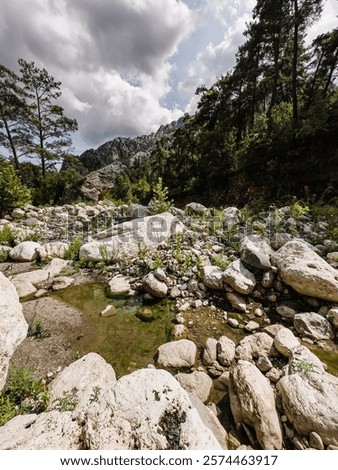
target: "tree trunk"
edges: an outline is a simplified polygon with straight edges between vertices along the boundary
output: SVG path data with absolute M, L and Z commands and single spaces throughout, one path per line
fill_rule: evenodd
M 297 87 L 298 63 L 299 29 L 299 15 L 298 0 L 294 0 L 294 22 L 293 45 L 293 49 L 292 72 L 292 93 L 293 115 L 293 124 L 296 129 L 298 122 L 298 100 Z

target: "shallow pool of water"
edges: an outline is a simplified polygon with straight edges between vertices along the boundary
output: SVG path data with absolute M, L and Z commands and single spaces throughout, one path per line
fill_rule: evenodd
M 118 377 L 153 363 L 153 358 L 156 353 L 158 346 L 170 340 L 174 317 L 174 311 L 173 302 L 167 300 L 143 304 L 142 297 L 121 297 L 109 298 L 105 285 L 99 284 L 84 284 L 78 286 L 74 286 L 54 294 L 60 300 L 81 310 L 83 314 L 83 332 L 78 339 L 78 351 L 80 356 L 94 351 L 99 354 L 114 367 Z M 115 306 L 116 312 L 114 316 L 103 318 L 99 313 L 111 304 Z M 145 308 L 145 316 L 140 315 Z

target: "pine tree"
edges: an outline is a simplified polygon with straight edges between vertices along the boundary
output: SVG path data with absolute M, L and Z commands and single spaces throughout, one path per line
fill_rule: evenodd
M 45 177 L 47 171 L 54 166 L 55 162 L 63 158 L 71 144 L 69 133 L 77 130 L 77 120 L 66 117 L 62 107 L 55 102 L 61 97 L 61 83 L 56 81 L 45 69 L 39 69 L 34 63 L 19 59 L 21 79 L 30 104 L 27 124 L 31 137 L 31 141 L 27 152 L 40 158 L 42 176 Z
M 20 85 L 18 76 L 3 65 L 0 64 L 0 145 L 10 153 L 3 156 L 10 161 L 15 167 L 19 171 L 19 161 L 22 156 L 26 154 L 30 139 L 29 131 L 25 125 L 28 113 L 28 109 L 26 101 L 26 94 Z

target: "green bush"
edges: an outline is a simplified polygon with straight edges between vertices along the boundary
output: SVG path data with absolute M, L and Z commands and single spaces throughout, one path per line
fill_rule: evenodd
M 0 393 L 0 427 L 17 415 L 31 413 L 40 413 L 47 410 L 49 400 L 49 395 L 46 384 L 41 380 L 34 380 L 32 377 L 32 371 L 22 366 L 14 366 L 11 372 L 9 380 L 6 386 Z
M 13 246 L 15 245 L 15 239 L 17 235 L 17 232 L 9 227 L 8 225 L 4 225 L 2 229 L 0 231 L 0 245 Z
M 76 261 L 79 260 L 79 253 L 83 242 L 83 238 L 82 235 L 79 235 L 75 236 L 71 243 L 70 243 L 68 248 L 65 252 L 64 257 L 64 259 Z
M 28 326 L 28 331 L 27 336 L 29 337 L 33 337 L 34 339 L 41 340 L 43 339 L 51 336 L 51 334 L 48 330 L 44 328 L 43 324 L 40 319 L 39 321 L 38 319 L 30 322 Z
M 158 214 L 164 212 L 168 212 L 174 202 L 168 198 L 168 193 L 169 191 L 167 187 L 163 186 L 162 178 L 159 178 L 153 189 L 153 197 L 150 203 L 151 210 L 153 214 Z
M 20 179 L 15 170 L 14 166 L 4 161 L 0 161 L 0 218 L 5 213 L 17 207 L 23 206 L 25 204 L 31 202 L 31 192 L 25 185 L 21 183 Z

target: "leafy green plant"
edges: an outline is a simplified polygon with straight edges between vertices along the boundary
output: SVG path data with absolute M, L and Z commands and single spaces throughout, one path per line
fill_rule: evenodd
M 177 234 L 176 232 L 175 243 L 175 257 L 176 261 L 181 261 L 182 257 L 182 245 L 184 237 L 184 236 L 183 232 L 178 232 Z
M 173 203 L 173 201 L 168 198 L 169 191 L 167 187 L 163 186 L 163 182 L 161 176 L 155 185 L 153 189 L 153 197 L 150 202 L 149 206 L 151 207 L 151 213 L 156 214 L 169 211 Z
M 2 251 L 0 251 L 0 262 L 6 262 L 9 256 L 9 255 L 8 251 L 4 250 Z
M 28 413 L 40 413 L 47 410 L 49 400 L 49 394 L 46 385 L 43 380 L 34 380 L 32 377 L 32 371 L 25 367 L 15 365 L 11 371 L 8 383 L 0 393 L 0 427 L 15 416 Z
M 102 258 L 102 261 L 107 264 L 113 264 L 115 261 L 117 257 L 118 251 L 117 249 L 109 249 L 106 244 L 101 244 L 99 247 L 99 252 Z
M 55 401 L 56 401 L 56 404 L 55 409 L 62 412 L 70 411 L 74 411 L 78 403 L 77 392 L 77 390 L 78 389 L 74 388 L 70 391 L 64 391 L 62 397 L 58 397 Z
M 314 370 L 314 364 L 304 359 L 297 361 L 297 369 L 301 375 L 306 375 Z
M 10 227 L 9 225 L 4 225 L 2 229 L 0 231 L 0 245 L 13 246 L 15 245 L 15 240 L 17 236 L 17 232 L 11 228 Z
M 64 258 L 69 260 L 73 260 L 75 261 L 79 259 L 79 254 L 81 246 L 83 242 L 83 238 L 82 235 L 79 235 L 75 236 L 71 243 L 69 245 L 68 249 L 65 251 Z
M 143 260 L 144 259 L 145 259 L 149 252 L 148 246 L 147 248 L 144 244 L 143 244 L 139 242 L 138 245 L 138 258 Z
M 33 337 L 34 339 L 41 340 L 45 338 L 50 337 L 51 335 L 50 331 L 44 328 L 42 321 L 37 319 L 38 320 L 33 320 L 29 323 L 27 336 L 29 337 Z
M 292 218 L 296 219 L 305 215 L 309 213 L 310 210 L 308 206 L 304 202 L 296 200 L 292 205 L 291 204 L 290 211 Z
M 92 392 L 89 398 L 89 400 L 90 404 L 95 403 L 97 403 L 99 400 L 100 394 L 101 392 L 101 388 L 98 386 L 94 386 L 92 390 Z
M 16 172 L 15 168 L 10 164 L 4 161 L 0 161 L 0 217 L 6 212 L 11 210 L 14 208 L 22 206 L 27 203 L 31 202 L 31 192 L 26 186 L 22 184 L 19 177 Z
M 224 270 L 228 267 L 231 262 L 230 260 L 221 255 L 214 255 L 212 260 L 213 264 L 223 270 Z

